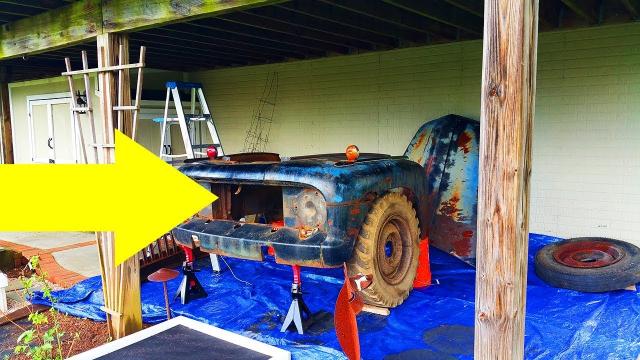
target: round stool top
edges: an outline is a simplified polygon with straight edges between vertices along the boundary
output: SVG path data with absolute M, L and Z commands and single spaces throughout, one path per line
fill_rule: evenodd
M 162 268 L 148 276 L 148 280 L 154 282 L 164 282 L 169 281 L 176 278 L 176 277 L 180 275 L 180 272 L 176 270 L 166 268 Z

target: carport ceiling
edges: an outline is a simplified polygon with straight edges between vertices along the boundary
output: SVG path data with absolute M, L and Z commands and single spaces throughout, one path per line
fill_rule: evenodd
M 161 69 L 187 71 L 288 61 L 315 58 L 481 38 L 483 22 L 483 0 L 293 0 L 257 8 L 229 13 L 216 17 L 197 20 L 148 29 L 130 34 L 132 61 L 136 58 L 139 45 L 147 46 L 147 66 Z M 640 0 L 540 0 L 540 31 L 544 31 L 634 21 L 639 17 Z M 75 61 L 74 67 L 79 67 L 79 50 L 87 50 L 91 59 L 96 57 L 95 42 L 90 42 L 20 59 L 7 60 L 0 63 L 10 67 L 13 80 L 42 77 L 60 74 L 64 57 L 70 56 Z M 0 0 L 0 24 L 61 6 L 72 1 L 52 0 Z

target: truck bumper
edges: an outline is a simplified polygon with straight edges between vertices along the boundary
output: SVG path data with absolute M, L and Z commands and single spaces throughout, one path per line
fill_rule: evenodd
M 276 230 L 269 224 L 245 223 L 227 220 L 211 220 L 195 219 L 176 227 L 173 231 L 174 238 L 179 244 L 194 248 L 199 247 L 203 251 L 220 255 L 261 261 L 268 246 L 274 249 L 276 262 L 284 264 L 295 264 L 320 268 L 341 266 L 343 262 L 348 261 L 344 257 L 346 244 L 342 241 L 327 241 L 327 233 L 318 232 L 304 239 L 300 239 L 298 229 L 283 227 Z

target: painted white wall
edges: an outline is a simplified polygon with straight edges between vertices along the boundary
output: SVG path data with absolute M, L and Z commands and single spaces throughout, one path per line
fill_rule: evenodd
M 56 93 L 68 93 L 69 89 L 66 77 L 56 77 L 9 84 L 15 163 L 31 163 L 28 117 L 27 98 L 37 96 L 45 96 Z M 159 152 L 160 141 L 160 128 L 158 124 L 150 120 L 154 117 L 162 117 L 162 107 L 155 106 L 142 109 L 138 124 L 137 141 L 155 154 Z M 184 74 L 179 72 L 171 72 L 145 68 L 144 89 L 163 90 L 165 82 L 171 80 L 183 80 Z M 101 126 L 102 115 L 100 109 L 98 96 L 93 92 L 93 98 L 95 122 L 97 124 L 96 131 L 98 143 L 102 143 L 103 133 Z M 90 144 L 91 134 L 87 115 L 80 115 L 81 124 L 86 143 Z M 75 90 L 84 90 L 84 84 L 81 77 L 76 77 L 75 82 Z M 56 119 L 65 115 L 60 108 L 56 108 Z M 91 83 L 92 89 L 95 90 L 95 76 L 92 76 Z M 38 115 L 43 116 L 42 109 L 37 109 Z M 59 142 L 55 147 L 62 147 L 66 145 Z M 91 149 L 87 145 L 87 152 L 90 157 Z M 44 121 L 37 121 L 42 127 L 45 123 Z M 149 102 L 143 100 L 143 107 Z M 65 146 L 72 147 L 71 141 Z M 42 129 L 37 130 L 46 132 L 46 128 Z M 164 100 L 158 102 L 164 104 Z
M 640 24 L 629 24 L 541 34 L 539 43 L 538 80 L 534 134 L 530 224 L 531 231 L 565 237 L 594 235 L 614 237 L 640 244 L 640 69 Z M 354 143 L 364 152 L 402 153 L 414 132 L 425 121 L 451 112 L 479 119 L 482 44 L 479 40 L 442 45 L 260 66 L 215 70 L 190 74 L 190 79 L 203 83 L 227 153 L 240 151 L 255 108 L 269 72 L 277 71 L 279 75 L 278 97 L 269 150 L 288 155 L 343 151 L 347 144 Z

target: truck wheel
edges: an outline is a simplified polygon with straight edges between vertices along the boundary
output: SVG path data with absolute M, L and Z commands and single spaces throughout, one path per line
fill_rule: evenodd
M 368 214 L 362 227 L 354 249 L 354 254 L 348 264 L 348 272 L 350 276 L 358 274 L 373 275 L 372 285 L 362 292 L 367 303 L 379 306 L 394 307 L 401 304 L 408 296 L 412 288 L 418 263 L 419 247 L 419 228 L 416 213 L 411 204 L 404 195 L 397 193 L 388 193 L 376 201 Z
M 552 244 L 547 245 L 538 251 L 535 257 L 535 271 L 540 278 L 552 286 L 586 292 L 605 292 L 621 289 L 640 282 L 640 248 L 629 243 L 618 240 L 598 237 L 584 237 L 563 240 Z

